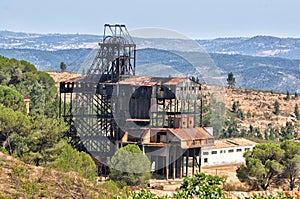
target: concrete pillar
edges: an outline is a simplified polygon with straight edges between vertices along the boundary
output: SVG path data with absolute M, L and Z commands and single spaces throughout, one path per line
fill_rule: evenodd
M 166 180 L 168 180 L 169 176 L 169 158 L 167 154 L 166 158 L 166 162 L 165 166 L 166 170 Z
M 199 169 L 198 171 L 200 174 L 201 170 L 201 147 L 199 150 L 198 158 L 199 157 L 198 167 Z
M 183 175 L 184 168 L 183 161 L 184 163 L 183 158 L 184 158 L 183 155 L 180 157 L 180 169 L 179 178 L 182 179 Z
M 192 176 L 194 176 L 195 170 L 195 150 L 193 147 L 192 154 L 193 152 L 192 157 Z
M 173 149 L 173 156 L 172 160 L 173 170 L 173 178 L 175 181 L 176 175 L 176 149 Z
M 158 162 L 158 156 L 155 156 L 155 171 L 158 171 L 158 167 L 159 168 L 158 166 L 159 162 L 158 164 L 159 160 Z
M 170 163 L 169 159 L 170 153 L 169 152 L 169 148 L 170 147 L 166 146 L 166 162 L 165 166 L 166 170 L 166 180 L 168 180 L 169 176 L 169 161 Z
M 186 169 L 185 167 L 186 171 L 186 177 L 188 177 L 188 169 L 189 155 L 189 150 L 188 148 L 186 155 Z

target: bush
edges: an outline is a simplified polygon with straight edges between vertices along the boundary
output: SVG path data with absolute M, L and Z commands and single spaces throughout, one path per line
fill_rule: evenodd
M 136 145 L 128 145 L 123 147 L 116 152 L 110 160 L 109 164 L 111 171 L 109 175 L 110 179 L 115 181 L 120 187 L 128 186 L 132 186 L 145 185 L 151 177 L 150 168 L 150 162 L 148 159 Z
M 203 173 L 196 173 L 194 177 L 190 178 L 185 178 L 182 183 L 179 189 L 179 193 L 174 194 L 174 198 L 190 198 L 209 199 L 218 199 L 225 198 L 223 191 L 221 187 L 223 180 L 217 176 L 207 175 Z
M 90 155 L 84 152 L 80 152 L 72 148 L 69 144 L 65 144 L 64 148 L 63 148 L 61 153 L 58 157 L 54 162 L 50 164 L 51 167 L 60 171 L 69 172 L 69 171 L 73 171 L 77 172 L 83 177 L 88 179 L 92 181 L 97 177 L 97 168 L 94 162 L 90 156 Z

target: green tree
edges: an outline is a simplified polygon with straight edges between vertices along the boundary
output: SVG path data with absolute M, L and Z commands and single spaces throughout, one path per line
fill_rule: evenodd
M 289 91 L 287 91 L 286 96 L 285 100 L 286 98 L 286 100 L 290 100 L 290 95 Z
M 235 118 L 231 117 L 229 121 L 228 119 L 225 123 L 225 124 L 227 128 L 223 129 L 223 133 L 221 137 L 222 138 L 226 138 L 239 137 L 239 130 L 237 120 L 236 122 Z
M 228 75 L 227 79 L 227 83 L 229 88 L 234 88 L 234 87 L 236 83 L 235 78 L 232 72 L 229 72 Z
M 22 95 L 14 89 L 11 88 L 6 86 L 1 86 L 0 84 L 0 104 L 4 105 L 2 106 L 8 107 L 14 110 L 15 111 L 19 111 L 23 113 L 26 113 L 26 109 L 24 99 Z
M 92 181 L 97 177 L 97 168 L 93 160 L 90 155 L 84 152 L 80 152 L 72 148 L 71 145 L 67 144 L 66 142 L 62 142 L 64 146 L 63 147 L 60 154 L 58 156 L 53 163 L 48 163 L 49 166 L 57 170 L 65 172 L 73 171 L 77 172 L 83 177 L 88 179 Z
M 296 91 L 294 95 L 296 100 L 297 98 L 298 100 L 298 93 Z
M 278 101 L 276 100 L 274 104 L 274 113 L 275 115 L 279 115 L 280 111 L 280 105 Z
M 129 195 L 129 197 L 127 197 L 127 199 L 170 199 L 170 197 L 166 196 L 158 196 L 155 194 L 151 192 L 146 189 L 143 189 L 139 191 L 131 191 Z M 123 198 L 123 197 L 117 197 L 117 199 L 123 199 Z M 124 199 L 125 199 L 125 198 L 124 196 Z
M 254 128 L 250 123 L 249 130 L 247 131 L 248 137 L 253 137 L 254 135 L 255 128 L 254 130 Z
M 57 92 L 57 88 L 55 87 L 55 83 L 53 79 L 50 75 L 43 71 L 39 71 L 31 64 L 25 61 L 20 61 L 15 59 L 11 59 L 1 56 L 0 57 L 0 68 L 1 66 L 0 75 L 0 85 L 7 86 L 13 88 L 19 92 L 23 96 L 28 97 L 31 101 L 31 111 L 35 111 L 35 109 L 43 109 L 51 104 L 56 100 Z M 56 109 L 54 110 L 47 109 L 47 113 L 45 110 L 45 114 L 53 115 L 53 112 L 56 112 Z
M 116 181 L 118 185 L 122 187 L 126 185 L 130 186 L 143 185 L 147 183 L 151 176 L 150 169 L 150 162 L 148 158 L 144 155 L 137 145 L 130 144 L 123 147 L 116 151 L 116 152 L 109 161 L 109 165 L 111 170 L 109 175 L 110 179 Z
M 295 105 L 294 113 L 296 117 L 297 120 L 300 120 L 300 116 L 299 111 L 298 104 Z
M 10 155 L 12 155 L 15 150 L 16 149 L 23 150 L 27 151 L 27 146 L 24 142 L 22 145 L 18 146 L 16 142 L 17 138 L 24 141 L 28 136 L 30 133 L 31 125 L 29 120 L 27 116 L 18 111 L 15 111 L 0 104 L 0 144 L 5 148 L 6 148 Z
M 63 62 L 60 63 L 60 68 L 62 72 L 66 71 L 67 66 L 65 66 L 67 65 Z
M 295 137 L 294 132 L 294 126 L 292 122 L 286 122 L 286 125 L 281 127 L 280 135 L 281 139 L 282 140 L 286 140 L 293 139 Z
M 213 128 L 213 133 L 214 137 L 218 138 L 222 132 L 223 127 L 224 129 L 224 124 L 226 123 L 225 118 L 226 120 L 226 108 L 224 103 L 223 102 L 219 102 L 214 95 L 211 95 L 210 114 L 210 124 Z
M 284 156 L 281 162 L 284 166 L 283 178 L 287 179 L 289 183 L 289 187 L 291 191 L 292 190 L 295 188 L 297 180 L 299 180 L 300 174 L 300 144 L 299 142 L 291 141 L 285 141 L 279 145 L 281 146 L 281 147 L 284 151 Z
M 190 178 L 188 177 L 184 179 L 180 187 L 179 188 L 179 192 L 173 195 L 174 198 L 182 198 L 186 199 L 190 198 L 209 199 L 218 199 L 225 198 L 223 191 L 221 187 L 223 180 L 217 176 L 207 175 L 203 173 L 196 173 L 194 177 Z
M 280 163 L 284 155 L 284 150 L 280 148 L 278 144 L 265 143 L 263 144 L 259 144 L 254 147 L 253 151 L 247 151 L 244 155 L 246 160 L 246 164 L 240 166 L 237 170 L 237 175 L 241 182 L 245 182 L 249 184 L 253 190 L 268 190 L 269 186 L 278 182 L 278 179 L 281 175 L 285 167 Z
M 264 139 L 267 140 L 269 139 L 269 134 L 267 129 L 265 129 L 264 132 Z
M 244 113 L 241 109 L 238 109 L 237 114 L 238 118 L 240 118 L 242 120 L 246 119 L 245 118 Z
M 232 105 L 232 112 L 236 113 L 238 110 L 239 106 L 239 102 L 234 101 Z
M 25 154 L 19 154 L 19 157 L 24 161 L 28 163 L 34 164 L 37 166 L 45 165 L 49 162 L 53 162 L 60 151 L 60 147 L 57 145 L 61 140 L 63 136 L 67 129 L 66 125 L 61 119 L 49 118 L 43 115 L 36 115 L 31 118 L 32 124 L 33 129 L 27 139 L 28 146 L 29 148 L 29 152 Z
M 274 128 L 271 127 L 270 129 L 269 136 L 269 140 L 275 140 L 275 136 L 276 138 L 275 133 L 275 132 Z
M 256 127 L 254 130 L 255 132 L 255 136 L 260 139 L 264 138 L 263 137 L 259 129 L 259 128 Z

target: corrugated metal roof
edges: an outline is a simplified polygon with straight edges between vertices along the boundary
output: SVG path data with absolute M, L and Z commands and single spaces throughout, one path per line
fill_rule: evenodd
M 210 133 L 203 128 L 198 127 L 196 128 L 174 128 L 176 129 L 171 128 L 167 129 L 171 132 L 177 137 L 181 140 L 189 141 L 190 140 L 207 139 L 211 138 L 212 139 L 214 138 Z
M 62 82 L 68 83 L 75 82 L 81 80 L 85 78 L 85 76 L 80 76 L 82 77 L 75 77 L 61 81 Z
M 147 86 L 162 85 L 160 84 L 167 85 L 176 85 L 184 81 L 188 81 L 189 80 L 188 78 L 172 77 L 160 77 L 142 76 L 135 76 L 128 79 L 123 80 L 117 83 L 122 84 L 128 84 L 136 86 Z

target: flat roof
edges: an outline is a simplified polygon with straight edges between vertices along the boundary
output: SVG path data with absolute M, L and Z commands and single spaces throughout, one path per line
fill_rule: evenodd
M 245 138 L 227 138 L 229 139 L 225 139 L 215 140 L 215 144 L 212 146 L 204 147 L 204 149 L 214 149 L 229 148 L 245 146 L 253 146 L 257 144 L 256 142 L 249 140 Z

